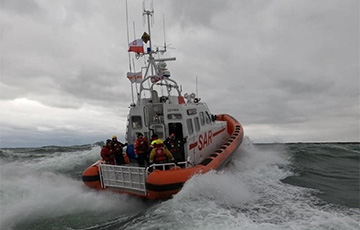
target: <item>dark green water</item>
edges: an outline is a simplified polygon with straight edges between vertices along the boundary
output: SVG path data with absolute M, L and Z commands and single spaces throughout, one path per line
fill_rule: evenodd
M 293 169 L 296 174 L 283 180 L 283 182 L 298 186 L 313 188 L 318 190 L 321 192 L 316 196 L 328 202 L 339 204 L 354 208 L 359 208 L 359 165 L 360 147 L 359 143 L 351 143 L 345 144 L 333 143 L 326 144 L 290 144 L 286 145 L 288 152 L 293 156 L 292 165 Z

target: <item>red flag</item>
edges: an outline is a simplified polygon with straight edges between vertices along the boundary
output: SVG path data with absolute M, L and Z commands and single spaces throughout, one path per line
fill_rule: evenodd
M 143 43 L 142 39 L 137 39 L 133 41 L 134 42 L 129 43 L 129 48 L 128 52 L 144 53 Z

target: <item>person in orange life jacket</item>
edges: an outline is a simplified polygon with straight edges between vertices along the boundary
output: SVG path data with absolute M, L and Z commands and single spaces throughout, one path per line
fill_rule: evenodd
M 152 143 L 154 143 L 152 142 L 158 139 L 158 136 L 155 132 L 151 137 L 150 141 L 150 145 L 147 153 L 147 161 L 149 164 L 149 156 L 151 152 L 154 147 Z
M 157 163 L 165 163 L 169 162 L 174 161 L 174 158 L 169 150 L 165 147 L 164 146 L 163 142 L 161 139 L 157 139 L 152 142 L 152 144 L 154 147 L 151 152 L 150 154 L 149 161 L 150 164 Z
M 152 143 L 154 143 L 152 142 L 158 139 L 158 135 L 154 133 L 151 138 L 150 143 L 151 143 L 149 148 L 149 152 L 151 152 L 151 151 L 154 147 Z
M 115 159 L 116 164 L 118 165 L 125 164 L 125 160 L 123 154 L 123 147 L 127 146 L 127 143 L 124 144 L 118 141 L 116 135 L 113 135 L 112 138 L 112 142 L 113 152 Z
M 138 163 L 140 167 L 144 167 L 145 165 L 145 160 L 148 149 L 148 142 L 146 137 L 143 137 L 142 133 L 138 133 L 137 136 L 137 138 L 134 144 L 134 148 L 135 158 L 136 158 L 138 159 Z
M 104 160 L 106 164 L 110 164 L 114 165 L 115 163 L 115 161 L 112 148 L 112 142 L 109 138 L 106 142 L 106 145 L 101 149 L 101 153 L 100 154 L 102 158 L 103 162 Z

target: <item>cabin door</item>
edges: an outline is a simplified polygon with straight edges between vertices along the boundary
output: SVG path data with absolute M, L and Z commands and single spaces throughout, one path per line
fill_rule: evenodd
M 186 158 L 186 154 L 184 148 L 186 140 L 184 140 L 183 134 L 183 130 L 182 123 L 169 123 L 169 136 L 173 133 L 175 134 L 176 138 L 176 140 L 180 142 L 180 148 L 179 150 L 174 157 L 178 162 L 184 162 Z

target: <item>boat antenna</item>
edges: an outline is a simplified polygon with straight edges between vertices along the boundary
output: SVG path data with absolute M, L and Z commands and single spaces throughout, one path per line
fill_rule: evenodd
M 129 44 L 130 43 L 129 38 L 129 33 L 128 18 L 128 7 L 127 0 L 125 0 L 126 6 L 126 17 L 127 33 L 127 44 Z M 129 65 L 129 69 L 131 73 L 131 61 L 130 52 L 128 52 Z
M 166 39 L 165 24 L 165 16 L 163 13 L 163 25 L 164 39 L 164 52 L 166 52 Z
M 198 91 L 198 77 L 196 74 L 196 97 L 199 98 Z
M 147 47 L 147 52 L 149 56 L 149 61 L 148 69 L 150 66 L 151 70 L 151 75 L 154 75 L 154 71 L 153 60 L 154 59 L 152 55 L 153 54 L 152 47 L 152 40 L 150 24 L 150 15 L 152 18 L 154 14 L 153 5 L 154 4 L 151 4 L 151 8 L 150 10 L 146 10 L 145 7 L 145 1 L 143 1 L 143 19 L 146 15 L 148 26 L 148 34 L 150 38 L 149 43 L 149 47 Z M 147 71 L 146 72 L 147 74 Z
M 135 25 L 135 21 L 133 21 L 133 27 L 134 35 L 134 39 L 136 39 L 136 34 Z
M 143 0 L 142 7 L 142 12 L 146 11 L 145 10 L 145 0 Z M 144 13 L 143 15 L 143 26 L 145 26 L 146 20 L 144 16 Z
M 154 15 L 154 8 L 153 4 L 154 6 L 153 0 L 152 0 L 150 4 L 150 8 Z M 155 21 L 153 16 L 151 19 L 151 25 L 154 26 Z
M 128 17 L 128 7 L 127 0 L 125 0 L 126 6 L 126 17 L 127 33 L 127 44 L 129 44 L 130 43 L 129 38 L 129 34 Z M 134 83 L 130 82 L 131 86 L 132 103 L 131 105 L 132 105 L 136 104 L 134 102 L 134 99 L 133 84 Z M 128 56 L 129 68 L 130 73 L 132 72 L 131 65 L 131 59 L 130 52 L 128 52 Z
M 138 95 L 138 86 L 137 85 L 139 84 L 135 83 L 136 91 L 136 95 Z M 132 59 L 134 70 L 136 70 L 134 59 L 133 57 Z M 142 70 L 141 71 L 142 73 Z M 135 81 L 136 81 L 136 80 L 135 79 Z
M 147 18 L 148 26 L 148 31 L 150 39 L 149 42 L 149 48 L 151 52 L 152 48 L 152 39 L 151 34 L 150 21 L 152 22 L 153 22 L 154 9 L 153 8 L 153 2 L 151 2 L 150 10 L 146 10 L 145 7 L 145 1 L 143 1 L 143 16 L 144 20 L 146 15 Z M 150 20 L 150 16 L 152 17 L 151 20 Z

